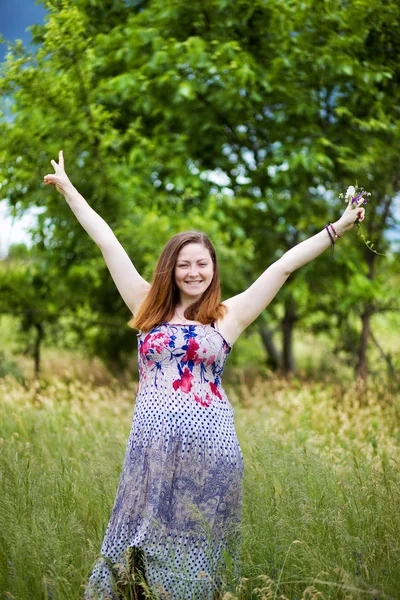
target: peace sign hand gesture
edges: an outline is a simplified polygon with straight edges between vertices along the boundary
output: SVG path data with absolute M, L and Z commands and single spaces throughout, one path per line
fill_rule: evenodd
M 66 192 L 68 187 L 71 186 L 71 182 L 65 172 L 64 167 L 64 163 L 63 152 L 62 149 L 59 153 L 59 160 L 58 165 L 55 160 L 51 160 L 51 163 L 55 171 L 55 174 L 49 174 L 44 177 L 44 183 L 47 185 L 51 184 L 55 185 L 57 191 L 64 195 Z

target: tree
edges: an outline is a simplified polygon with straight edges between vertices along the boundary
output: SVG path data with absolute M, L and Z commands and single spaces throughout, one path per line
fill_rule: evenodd
M 391 222 L 390 205 L 397 190 L 398 122 L 395 98 L 399 91 L 389 83 L 398 79 L 397 28 L 399 9 L 395 3 L 369 2 L 294 2 L 284 7 L 279 2 L 213 2 L 208 4 L 173 2 L 166 6 L 154 1 L 140 14 L 131 16 L 127 25 L 116 30 L 116 38 L 110 41 L 103 74 L 115 74 L 104 87 L 103 101 L 110 107 L 120 106 L 127 124 L 140 117 L 152 139 L 159 138 L 159 148 L 173 148 L 175 164 L 180 153 L 190 157 L 200 174 L 216 167 L 221 177 L 221 187 L 235 195 L 235 210 L 238 194 L 247 198 L 241 205 L 246 231 L 255 242 L 257 265 L 267 256 L 275 259 L 280 249 L 290 247 L 322 227 L 315 222 L 315 214 L 329 216 L 338 202 L 321 201 L 321 189 L 336 194 L 357 176 L 370 183 L 374 200 L 370 213 L 371 235 L 383 251 L 387 246 L 384 235 Z M 315 283 L 318 267 L 301 271 L 281 294 L 285 307 L 281 325 L 283 332 L 283 367 L 288 371 L 293 369 L 293 326 L 300 318 L 296 309 L 299 288 L 312 301 L 306 290 Z M 345 280 L 350 273 L 353 260 L 371 265 L 376 255 L 354 248 L 339 264 Z M 357 372 L 365 375 L 366 322 L 369 313 L 360 308 L 363 321 Z M 167 166 L 156 174 L 161 187 L 176 185 Z M 389 144 L 394 150 L 390 161 L 382 164 L 382 144 Z M 382 39 L 391 50 L 386 53 L 373 45 L 382 45 Z M 183 193 L 185 180 L 180 169 L 178 182 Z M 373 280 L 370 267 L 366 278 Z
M 99 271 L 98 254 L 59 198 L 46 196 L 37 186 L 38 172 L 45 173 L 49 159 L 58 150 L 61 130 L 66 156 L 77 157 L 69 172 L 85 196 L 122 238 L 138 267 L 147 274 L 161 242 L 192 220 L 222 243 L 227 272 L 242 268 L 243 279 L 226 279 L 226 292 L 235 294 L 285 251 L 338 215 L 337 194 L 356 176 L 377 192 L 369 220 L 375 243 L 385 250 L 384 235 L 392 217 L 390 201 L 398 188 L 395 180 L 398 126 L 395 103 L 398 72 L 396 33 L 399 8 L 382 0 L 281 2 L 215 0 L 188 4 L 177 0 L 103 4 L 87 0 L 46 2 L 50 14 L 46 25 L 35 30 L 36 40 L 42 44 L 36 56 L 30 56 L 18 45 L 4 67 L 3 90 L 13 97 L 12 119 L 2 119 L 4 146 L 0 150 L 8 177 L 2 188 L 17 211 L 33 203 L 46 206 L 36 241 L 47 254 L 51 244 L 56 251 L 48 260 L 64 277 L 79 264 L 93 262 L 102 284 L 85 290 L 89 298 L 101 290 L 101 314 L 122 313 L 122 306 L 104 269 Z M 293 275 L 275 302 L 261 318 L 258 325 L 273 365 L 281 364 L 285 371 L 294 370 L 293 333 L 295 325 L 308 320 L 327 288 L 320 275 L 326 272 L 326 256 Z M 352 280 L 354 262 L 364 266 L 371 257 L 345 240 L 340 258 L 331 270 L 331 278 L 340 281 Z M 282 358 L 274 347 L 270 323 L 282 329 Z M 351 305 L 356 314 L 364 314 L 367 300 Z M 390 141 L 390 160 L 381 160 L 382 149 Z M 390 51 L 382 50 L 382 38 L 389 43 Z M 142 236 L 147 227 L 151 227 L 151 239 Z M 329 328 L 333 317 L 326 315 Z
M 20 332 L 27 334 L 33 333 L 32 341 L 25 347 L 25 353 L 31 355 L 34 361 L 34 376 L 38 376 L 40 369 L 41 346 L 45 335 L 45 326 L 57 320 L 57 310 L 54 296 L 56 289 L 54 285 L 50 285 L 51 278 L 47 270 L 43 275 L 40 271 L 40 265 L 33 263 L 30 253 L 24 245 L 20 244 L 11 248 L 7 259 L 1 264 L 0 275 L 0 314 L 12 314 L 20 318 Z

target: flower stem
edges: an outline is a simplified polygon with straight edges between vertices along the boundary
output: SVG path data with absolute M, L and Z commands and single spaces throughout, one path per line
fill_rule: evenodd
M 381 253 L 373 249 L 374 244 L 369 240 L 366 239 L 366 237 L 364 229 L 360 221 L 357 220 L 356 223 L 358 230 L 358 234 L 364 242 L 368 249 L 378 255 L 385 256 L 387 255 L 382 253 Z

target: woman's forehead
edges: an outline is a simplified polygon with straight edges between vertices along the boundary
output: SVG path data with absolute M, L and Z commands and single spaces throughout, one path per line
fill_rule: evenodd
M 200 260 L 205 258 L 209 259 L 211 258 L 209 250 L 203 245 L 199 243 L 190 243 L 183 246 L 179 252 L 177 258 L 179 260 L 188 260 L 193 261 Z

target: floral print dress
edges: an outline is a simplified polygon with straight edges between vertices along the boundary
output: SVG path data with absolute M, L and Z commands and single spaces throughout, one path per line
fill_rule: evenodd
M 146 580 L 158 598 L 182 600 L 212 600 L 220 585 L 219 570 L 228 553 L 231 557 L 237 543 L 241 512 L 241 488 L 243 461 L 233 421 L 233 410 L 221 385 L 221 377 L 226 359 L 231 348 L 214 325 L 190 325 L 165 323 L 146 333 L 138 333 L 140 379 L 133 420 L 115 503 L 101 550 L 102 558 L 96 563 L 85 594 L 86 598 L 118 598 L 113 581 L 113 564 L 118 563 L 128 547 L 139 548 L 143 551 Z

